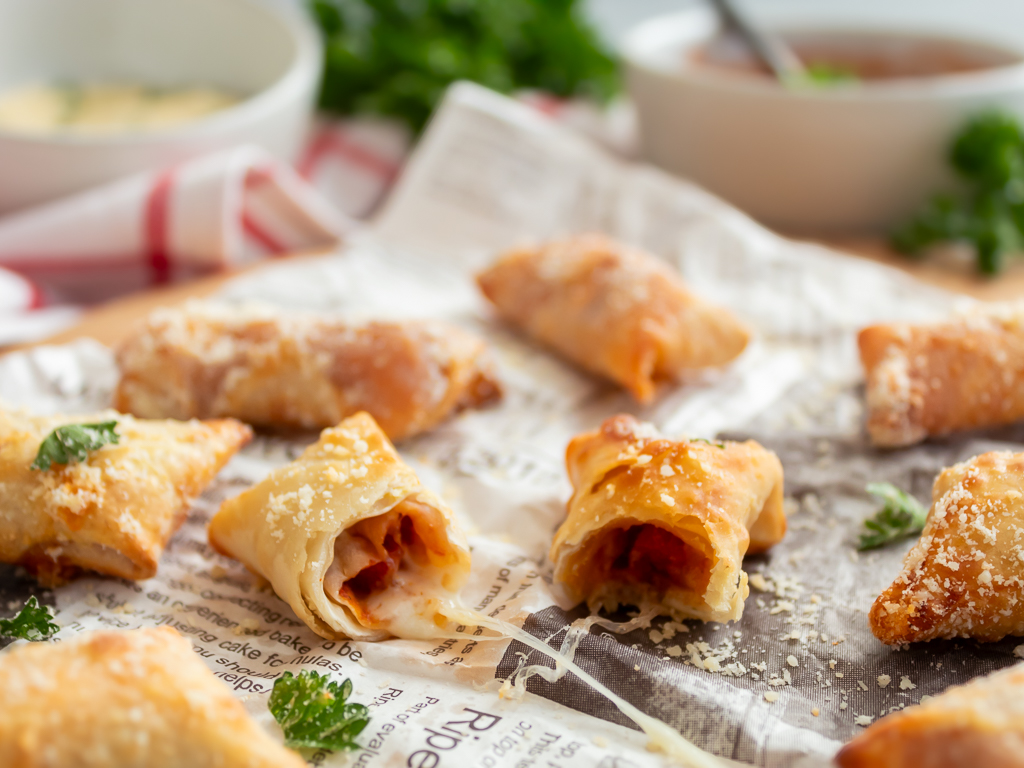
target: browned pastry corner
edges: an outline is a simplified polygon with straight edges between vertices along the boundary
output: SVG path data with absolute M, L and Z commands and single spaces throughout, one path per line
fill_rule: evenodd
M 903 569 L 891 586 L 876 599 L 868 616 L 874 635 L 889 645 L 945 638 L 973 638 L 984 641 L 996 641 L 1008 635 L 1024 635 L 1024 453 L 991 452 L 943 470 L 933 486 L 933 503 L 919 541 L 904 559 Z
M 887 715 L 850 741 L 837 755 L 835 761 L 842 768 L 1024 768 L 1024 669 L 1019 665 L 975 679 L 965 685 L 953 687 L 924 703 Z
M 0 488 L 4 491 L 0 510 L 0 562 L 20 563 L 46 584 L 61 583 L 84 569 L 128 579 L 148 579 L 156 574 L 159 558 L 170 536 L 182 525 L 194 500 L 229 459 L 252 438 L 251 429 L 235 420 L 192 421 L 188 422 L 140 420 L 110 411 L 82 416 L 31 416 L 21 412 L 0 412 Z M 45 437 L 59 426 L 115 420 L 120 442 L 91 451 L 85 460 L 39 470 L 30 468 Z
M 603 607 L 613 611 L 618 605 L 654 606 L 677 620 L 692 618 L 722 622 L 740 619 L 748 592 L 747 575 L 741 569 L 744 553 L 764 551 L 782 539 L 786 529 L 783 501 L 783 469 L 777 456 L 753 441 L 714 443 L 694 440 L 662 438 L 651 425 L 638 423 L 632 416 L 621 415 L 605 420 L 600 429 L 577 436 L 568 447 L 566 461 L 574 492 L 568 504 L 567 518 L 556 534 L 550 554 L 556 577 L 574 600 L 586 601 L 591 609 Z
M 260 427 L 324 429 L 359 411 L 369 411 L 392 440 L 401 440 L 431 429 L 461 409 L 483 405 L 502 396 L 485 343 L 462 329 L 442 321 L 372 322 L 361 326 L 307 314 L 286 315 L 263 307 L 237 308 L 192 302 L 181 309 L 160 310 L 152 314 L 118 350 L 121 379 L 115 395 L 115 408 L 148 418 L 201 418 L 232 417 Z
M 305 761 L 265 733 L 226 686 L 195 655 L 189 642 L 171 628 L 92 632 L 63 642 L 33 643 L 14 648 L 0 657 L 0 764 L 6 768 L 239 768 L 304 768 Z
M 858 340 L 862 362 L 866 373 L 867 427 L 872 443 L 883 448 L 911 445 L 933 435 L 1010 423 L 1024 417 L 1024 304 L 996 304 L 938 323 L 922 325 L 900 324 L 872 326 L 861 331 Z
M 644 403 L 654 400 L 657 382 L 676 380 L 688 370 L 723 365 L 737 357 L 745 348 L 751 334 L 728 310 L 708 304 L 691 293 L 676 273 L 658 258 L 600 235 L 589 234 L 507 252 L 477 278 L 480 288 L 504 319 L 587 370 L 617 382 Z

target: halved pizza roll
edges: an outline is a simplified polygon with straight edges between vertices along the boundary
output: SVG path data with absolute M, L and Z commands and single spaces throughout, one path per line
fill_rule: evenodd
M 874 445 L 892 447 L 915 444 L 929 436 L 1010 423 L 1024 418 L 1024 304 L 1003 304 L 975 310 L 940 323 L 920 325 L 905 324 L 877 325 L 861 330 L 858 341 L 867 379 L 868 432 Z
M 370 416 L 361 412 L 328 430 L 294 462 L 272 472 L 262 483 L 225 502 L 209 526 L 210 543 L 218 551 L 243 562 L 251 570 L 267 579 L 277 593 L 313 631 L 324 637 L 378 640 L 388 637 L 433 638 L 453 614 L 452 601 L 470 574 L 470 557 L 467 542 L 450 509 L 417 479 Z
M 165 544 L 185 519 L 192 503 L 233 454 L 251 439 L 251 429 L 233 420 L 177 422 L 140 420 L 111 411 L 83 416 L 31 416 L 25 413 L 0 411 L 0 561 L 21 564 L 46 584 L 60 583 L 84 569 L 128 579 L 146 579 L 154 576 Z M 84 460 L 37 469 L 32 466 L 45 438 L 60 426 L 114 422 L 119 442 L 90 450 Z
M 754 441 L 717 443 L 663 439 L 652 426 L 638 423 L 632 416 L 621 415 L 606 420 L 598 430 L 578 436 L 568 446 L 566 462 L 574 493 L 568 504 L 568 517 L 556 534 L 550 554 L 557 582 L 563 583 L 571 599 L 586 601 L 590 608 L 614 610 L 618 605 L 655 606 L 677 620 L 689 618 L 723 622 L 740 619 L 748 590 L 746 573 L 741 569 L 744 553 L 764 551 L 782 539 L 786 529 L 783 501 L 783 471 L 778 457 Z
M 122 631 L 97 631 L 59 643 L 34 643 L 14 648 L 0 656 L 0 764 L 9 768 L 56 768 L 75 766 L 86 768 L 137 768 L 141 766 L 172 768 L 303 768 L 305 761 L 266 734 L 248 714 L 243 706 L 195 655 L 189 642 L 171 628 Z
M 657 382 L 678 379 L 686 370 L 725 365 L 745 349 L 751 334 L 728 310 L 708 304 L 689 292 L 675 272 L 657 258 L 599 235 L 583 235 L 534 247 L 511 250 L 477 278 L 480 288 L 503 318 L 587 370 L 605 376 L 626 388 L 641 402 L 653 401 Z
M 885 643 L 894 644 L 958 637 L 995 641 L 1009 635 L 1024 635 L 1024 453 L 990 452 L 944 470 L 933 485 L 933 503 L 919 541 L 906 556 L 901 574 L 875 601 L 868 616 L 873 634 Z
M 927 702 L 885 716 L 847 744 L 836 756 L 836 763 L 842 768 L 962 768 L 969 765 L 990 768 L 1024 768 L 1024 668 L 1018 665 L 973 680 L 965 685 L 952 687 Z
M 257 426 L 315 429 L 330 427 L 362 409 L 374 417 L 392 440 L 400 440 L 429 430 L 462 408 L 480 406 L 502 395 L 483 341 L 461 329 L 442 321 L 377 322 L 354 326 L 340 320 L 304 314 L 286 315 L 264 306 L 239 308 L 193 302 L 182 309 L 157 310 L 118 350 L 121 379 L 114 398 L 117 409 L 143 417 L 184 418 L 233 417 Z

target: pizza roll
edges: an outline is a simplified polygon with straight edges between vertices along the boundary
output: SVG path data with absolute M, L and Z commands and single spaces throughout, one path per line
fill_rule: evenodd
M 380 640 L 390 636 L 410 638 L 433 638 L 454 610 L 452 600 L 469 576 L 470 558 L 467 542 L 450 509 L 418 480 L 368 413 L 359 413 L 321 434 L 319 441 L 305 450 L 296 461 L 272 472 L 264 481 L 223 504 L 209 526 L 210 543 L 218 551 L 243 562 L 252 571 L 267 579 L 277 593 L 315 633 L 330 639 Z
M 590 609 L 614 610 L 618 605 L 655 606 L 676 620 L 691 618 L 722 622 L 740 619 L 748 590 L 746 573 L 740 569 L 745 552 L 762 552 L 781 540 L 787 527 L 783 507 L 783 471 L 778 457 L 754 441 L 717 443 L 663 439 L 652 426 L 638 423 L 632 416 L 621 415 L 606 420 L 600 429 L 576 437 L 568 446 L 566 461 L 574 492 L 568 504 L 567 518 L 556 534 L 550 554 L 555 570 L 555 580 L 563 584 L 572 600 L 586 601 Z
M 904 560 L 902 571 L 890 587 L 877 598 L 868 616 L 874 636 L 890 645 L 941 638 L 974 638 L 984 641 L 996 641 L 1008 635 L 1024 635 L 1024 459 L 1024 453 L 990 452 L 944 470 L 933 485 L 933 503 L 920 539 Z
M 706 303 L 689 292 L 675 272 L 654 256 L 632 249 L 601 235 L 584 235 L 535 247 L 511 250 L 476 278 L 481 289 L 505 320 L 589 371 L 607 377 L 629 390 L 642 403 L 653 401 L 657 382 L 678 379 L 686 370 L 725 365 L 741 353 L 749 341 L 749 330 L 727 310 Z
M 351 325 L 340 320 L 306 315 L 284 315 L 264 307 L 235 308 L 193 302 L 180 309 L 157 310 L 121 347 L 117 355 L 122 377 L 115 395 L 115 408 L 143 417 L 186 418 L 233 417 L 254 425 L 281 428 L 323 429 L 362 409 L 371 414 L 394 441 L 429 430 L 462 408 L 478 406 L 501 397 L 484 342 L 459 328 L 441 321 L 385 322 Z
M 952 687 L 926 702 L 885 716 L 851 741 L 835 757 L 840 768 L 957 768 L 976 766 L 987 768 L 1024 768 L 1024 668 L 1018 665 L 973 680 L 965 685 Z
M 861 331 L 858 338 L 860 354 L 866 374 L 867 426 L 872 443 L 883 448 L 911 445 L 933 435 L 1010 423 L 1024 418 L 1024 305 L 1002 305 L 975 310 L 940 323 L 921 325 L 901 324 L 872 326 Z
M 185 519 L 193 501 L 235 452 L 251 439 L 251 429 L 233 420 L 176 422 L 140 420 L 111 411 L 83 416 L 31 416 L 21 412 L 0 412 L 0 561 L 21 564 L 46 584 L 58 584 L 85 569 L 136 581 L 154 576 L 164 546 Z M 44 470 L 31 468 L 44 439 L 59 426 L 115 421 L 119 442 L 92 450 L 83 461 L 52 465 Z
M 265 733 L 244 708 L 193 652 L 191 644 L 171 628 L 94 632 L 67 641 L 21 645 L 0 656 L 0 765 L 10 768 L 139 768 L 146 765 L 162 768 L 303 768 L 306 762 Z

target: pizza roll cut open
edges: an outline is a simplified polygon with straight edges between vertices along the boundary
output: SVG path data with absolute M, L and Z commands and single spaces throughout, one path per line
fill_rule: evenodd
M 860 331 L 858 342 L 867 380 L 868 430 L 872 443 L 885 448 L 912 445 L 930 436 L 1011 423 L 1024 418 L 1024 303 L 995 305 L 965 313 L 944 322 L 923 325 L 899 324 L 873 326 Z
M 885 716 L 847 744 L 835 757 L 839 768 L 962 768 L 969 765 L 990 768 L 1024 768 L 1024 668 L 1018 665 L 973 680 L 964 685 L 952 687 L 928 701 Z
M 154 576 L 164 546 L 186 518 L 192 503 L 233 454 L 251 439 L 251 429 L 233 420 L 195 421 L 185 422 L 140 420 L 111 411 L 83 416 L 32 416 L 22 412 L 0 411 L 0 561 L 22 565 L 46 584 L 59 584 L 84 569 L 137 581 Z M 52 465 L 44 470 L 31 468 L 43 441 L 55 429 L 66 425 L 115 421 L 119 442 L 90 451 L 83 461 Z
M 933 484 L 933 503 L 920 539 L 904 559 L 903 568 L 891 586 L 876 599 L 868 616 L 874 635 L 889 645 L 944 638 L 973 638 L 984 641 L 997 641 L 1009 635 L 1024 635 L 1024 453 L 990 452 L 944 470 Z
M 621 415 L 606 420 L 599 430 L 577 436 L 568 447 L 566 461 L 574 492 L 568 504 L 567 518 L 556 534 L 550 554 L 557 581 L 563 584 L 572 600 L 586 601 L 590 609 L 614 610 L 618 605 L 655 606 L 676 620 L 691 618 L 722 622 L 740 619 L 748 592 L 746 573 L 741 569 L 743 554 L 765 551 L 783 538 L 787 526 L 783 506 L 783 471 L 778 457 L 753 441 L 716 443 L 664 439 L 651 425 L 641 424 L 630 416 Z
M 165 768 L 303 768 L 306 762 L 265 733 L 228 689 L 197 657 L 188 641 L 171 628 L 120 631 L 96 631 L 59 643 L 34 643 L 17 647 L 0 656 L 0 764 L 8 768 L 55 768 L 68 765 L 89 768 L 137 768 L 144 765 Z
M 355 326 L 341 320 L 305 314 L 286 315 L 264 306 L 237 307 L 191 302 L 180 309 L 158 310 L 118 349 L 121 378 L 115 397 L 115 407 L 122 411 L 153 418 L 200 418 L 233 417 L 257 426 L 291 429 L 323 429 L 361 410 L 371 413 L 392 440 L 401 440 L 431 429 L 462 408 L 475 407 L 500 398 L 501 390 L 483 341 L 456 326 L 440 321 L 374 322 Z
M 411 638 L 434 638 L 455 609 L 452 602 L 469 576 L 470 558 L 467 542 L 450 509 L 418 480 L 368 413 L 359 413 L 327 431 L 294 462 L 272 472 L 263 482 L 224 503 L 209 525 L 210 544 L 218 551 L 243 562 L 250 570 L 269 580 L 275 591 L 315 633 L 330 639 L 380 640 L 392 636 Z
M 504 319 L 587 370 L 606 377 L 626 388 L 643 404 L 654 400 L 657 382 L 677 380 L 688 370 L 724 365 L 740 355 L 749 341 L 749 330 L 727 310 L 708 304 L 691 293 L 669 266 L 653 256 L 600 235 L 583 235 L 534 247 L 511 250 L 477 278 L 479 286 Z

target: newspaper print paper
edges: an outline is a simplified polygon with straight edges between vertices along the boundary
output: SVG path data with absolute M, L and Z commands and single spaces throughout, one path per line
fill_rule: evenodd
M 903 651 L 884 647 L 868 632 L 866 612 L 877 593 L 893 579 L 910 541 L 859 557 L 854 546 L 860 521 L 875 509 L 863 490 L 867 481 L 892 481 L 925 500 L 939 468 L 982 451 L 1018 444 L 1024 429 L 965 436 L 893 453 L 873 452 L 862 437 L 862 387 L 854 340 L 857 328 L 879 320 L 937 317 L 951 310 L 952 299 L 887 268 L 777 237 L 700 190 L 646 167 L 625 164 L 523 107 L 473 85 L 454 87 L 380 220 L 336 257 L 287 263 L 231 283 L 220 298 L 227 301 L 261 300 L 290 309 L 338 312 L 352 318 L 444 317 L 486 336 L 495 348 L 508 394 L 498 407 L 468 413 L 399 448 L 424 481 L 447 498 L 472 535 L 474 574 L 464 595 L 466 605 L 520 624 L 558 648 L 567 624 L 584 612 L 560 600 L 545 555 L 569 494 L 562 454 L 571 436 L 618 412 L 631 412 L 674 435 L 752 437 L 780 453 L 786 473 L 791 532 L 772 552 L 745 560 L 753 585 L 742 621 L 728 625 L 687 623 L 685 632 L 656 619 L 650 628 L 620 635 L 595 627 L 576 651 L 576 662 L 628 700 L 721 757 L 762 766 L 821 766 L 866 721 L 1014 661 L 1014 643 L 933 643 Z M 307 754 L 311 765 L 647 768 L 665 764 L 615 708 L 569 674 L 553 684 L 532 677 L 524 700 L 500 699 L 495 689 L 527 657 L 532 664 L 554 665 L 515 641 L 329 643 L 315 636 L 238 564 L 213 554 L 206 543 L 205 524 L 219 503 L 296 454 L 314 436 L 298 439 L 260 437 L 222 472 L 166 552 L 157 578 L 139 583 L 87 578 L 43 598 L 57 605 L 62 639 L 84 629 L 168 624 L 177 627 L 268 729 L 277 729 L 266 709 L 268 691 L 280 671 L 307 668 L 353 678 L 356 699 L 369 704 L 373 716 L 359 751 L 347 755 Z M 756 343 L 732 366 L 677 387 L 647 409 L 496 324 L 471 283 L 471 273 L 498 250 L 525 240 L 596 228 L 649 249 L 676 265 L 694 289 L 745 317 L 757 329 Z M 79 412 L 104 406 L 117 377 L 110 352 L 93 342 L 41 349 L 0 359 L 0 400 L 38 410 Z M 0 608 L 15 609 L 35 587 L 13 568 L 0 571 Z

